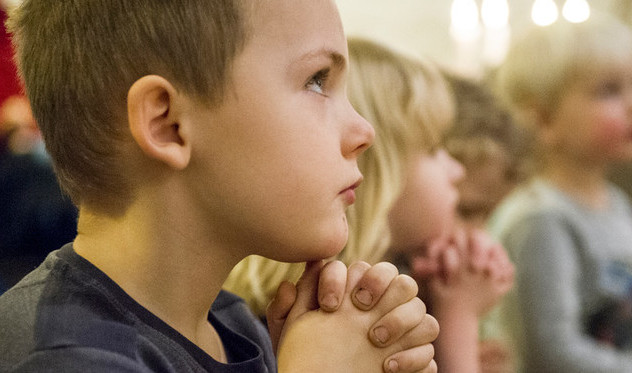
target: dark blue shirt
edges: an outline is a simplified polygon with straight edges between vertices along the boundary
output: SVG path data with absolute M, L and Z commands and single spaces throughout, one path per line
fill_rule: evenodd
M 252 314 L 240 298 L 223 290 L 219 295 L 209 314 L 209 322 L 215 327 L 223 342 L 229 363 L 221 364 L 160 319 L 141 306 L 100 270 L 74 252 L 72 245 L 68 244 L 61 249 L 50 254 L 41 266 L 0 297 L 0 371 L 31 372 L 268 372 L 276 372 L 276 364 L 267 330 Z

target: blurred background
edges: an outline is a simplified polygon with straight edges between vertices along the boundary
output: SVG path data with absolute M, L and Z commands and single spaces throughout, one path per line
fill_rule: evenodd
M 392 1 L 378 0 L 336 0 L 339 8 L 347 34 L 351 36 L 362 36 L 383 42 L 403 52 L 418 56 L 429 56 L 444 66 L 477 78 L 488 69 L 498 65 L 502 60 L 509 41 L 534 24 L 546 25 L 563 18 L 576 22 L 584 20 L 593 12 L 608 12 L 614 14 L 629 23 L 632 21 L 632 0 L 396 0 Z

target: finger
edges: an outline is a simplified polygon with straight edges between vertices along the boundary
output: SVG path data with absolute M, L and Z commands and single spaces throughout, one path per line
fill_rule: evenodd
M 441 275 L 441 279 L 444 284 L 449 284 L 454 282 L 461 266 L 461 259 L 457 250 L 452 247 L 448 247 L 444 252 L 441 258 L 441 268 L 442 266 Z
M 375 346 L 380 347 L 386 347 L 397 341 L 405 348 L 413 347 L 416 340 L 413 338 L 407 338 L 409 342 L 404 341 L 400 341 L 400 338 L 418 326 L 426 315 L 426 307 L 419 297 L 414 297 L 405 303 L 397 306 L 380 318 L 377 322 L 372 325 L 369 335 L 370 339 Z
M 372 266 L 363 261 L 358 261 L 349 266 L 347 272 L 347 276 L 346 293 L 351 294 L 353 289 L 355 288 L 360 280 L 364 275 Z
M 503 257 L 499 245 L 495 245 L 490 248 L 488 268 L 490 274 L 493 279 L 501 279 L 504 275 L 507 268 L 508 260 L 506 260 L 506 257 Z
M 425 258 L 435 259 L 439 257 L 445 246 L 449 244 L 449 241 L 445 239 L 436 239 L 431 241 L 424 252 L 420 252 L 420 256 L 427 257 Z
M 396 347 L 400 350 L 410 349 L 415 347 L 433 343 L 439 335 L 439 324 L 435 318 L 431 315 L 424 313 L 422 316 L 421 321 L 413 328 L 397 340 L 393 340 L 393 343 L 391 347 Z
M 450 244 L 458 249 L 460 256 L 466 256 L 468 255 L 467 251 L 469 239 L 469 233 L 467 229 L 460 225 L 457 225 L 454 229 L 450 238 Z
M 390 283 L 398 274 L 398 270 L 393 264 L 386 262 L 382 262 L 376 264 L 367 270 L 362 277 L 357 283 L 353 289 L 352 294 L 352 301 L 356 307 L 362 310 L 370 310 L 378 302 L 388 287 Z
M 486 236 L 479 230 L 474 229 L 470 233 L 469 238 L 469 253 L 470 259 L 469 261 L 471 269 L 476 272 L 481 272 L 485 270 L 487 265 L 488 257 L 488 247 L 485 242 L 487 241 Z
M 280 285 L 274 298 L 268 306 L 266 313 L 266 317 L 269 331 L 273 346 L 273 351 L 277 352 L 278 343 L 280 339 L 286 319 L 296 299 L 296 288 L 294 284 L 284 281 Z
M 318 305 L 317 293 L 318 287 L 319 275 L 323 265 L 323 261 L 316 261 L 314 262 L 308 262 L 302 275 L 296 285 L 297 292 L 296 301 L 291 313 L 293 317 L 297 317 L 305 312 L 317 309 Z
M 347 280 L 347 268 L 345 264 L 340 261 L 333 261 L 325 264 L 320 273 L 318 288 L 318 297 L 320 308 L 327 312 L 332 312 L 338 309 L 344 296 Z
M 415 278 L 421 279 L 425 279 L 429 277 L 433 276 L 437 274 L 439 269 L 439 265 L 436 259 L 433 259 L 425 257 L 415 257 L 412 262 L 412 273 Z
M 415 372 L 432 373 L 437 372 L 437 368 L 436 363 L 433 359 L 434 355 L 434 348 L 432 344 L 425 344 L 427 345 L 418 346 L 414 348 L 398 352 L 390 356 L 385 360 L 383 368 L 385 373 L 400 373 Z
M 495 244 L 491 247 L 490 260 L 490 266 L 492 270 L 492 275 L 494 279 L 498 279 L 504 281 L 511 280 L 513 277 L 514 267 L 503 247 L 499 244 Z

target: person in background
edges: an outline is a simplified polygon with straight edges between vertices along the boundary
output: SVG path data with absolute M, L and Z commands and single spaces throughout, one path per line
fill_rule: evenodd
M 489 86 L 488 80 L 476 80 L 453 73 L 444 71 L 445 75 L 455 99 L 456 116 L 453 124 L 444 135 L 443 142 L 448 152 L 465 167 L 465 176 L 458 183 L 459 192 L 458 217 L 462 223 L 476 228 L 486 230 L 489 219 L 497 206 L 507 194 L 527 178 L 530 172 L 529 153 L 532 140 L 527 131 L 514 120 L 510 111 L 502 105 Z M 482 372 L 512 372 L 514 364 L 511 346 L 501 321 L 501 308 L 498 304 L 482 319 L 479 331 L 481 340 L 480 348 Z
M 16 95 L 8 98 L 0 107 L 0 138 L 4 148 L 0 157 L 0 235 L 0 293 L 17 283 L 22 277 L 39 265 L 50 252 L 71 241 L 76 234 L 76 226 L 77 210 L 68 197 L 61 191 L 42 141 L 41 134 L 35 123 L 28 100 L 23 96 Z
M 511 193 L 501 204 L 490 219 L 490 231 L 504 244 L 517 268 L 516 290 L 507 298 L 505 317 L 519 356 L 519 372 L 628 372 L 632 371 L 632 239 L 632 212 L 627 197 L 606 178 L 613 163 L 632 160 L 632 30 L 614 18 L 596 13 L 587 21 L 578 25 L 562 21 L 545 28 L 535 28 L 514 42 L 496 77 L 499 96 L 511 107 L 515 118 L 531 132 L 535 142 L 533 151 L 534 173 L 532 178 Z
M 349 82 L 349 97 L 355 108 L 373 124 L 376 130 L 375 144 L 359 161 L 367 182 L 358 193 L 358 203 L 348 210 L 350 225 L 356 228 L 341 256 L 360 250 L 366 245 L 374 247 L 374 251 L 417 279 L 421 289 L 420 296 L 440 324 L 441 332 L 435 344 L 437 364 L 441 372 L 480 372 L 482 367 L 479 354 L 478 322 L 502 297 L 513 284 L 513 267 L 501 246 L 493 242 L 484 231 L 460 224 L 457 214 L 459 196 L 458 185 L 465 176 L 463 166 L 448 154 L 443 145 L 444 134 L 453 125 L 455 103 L 448 85 L 439 69 L 431 61 L 412 59 L 394 52 L 379 44 L 364 40 L 351 40 L 349 44 L 351 67 Z M 384 227 L 371 236 L 368 232 L 372 227 Z
M 510 111 L 501 104 L 486 81 L 479 81 L 452 73 L 444 72 L 455 100 L 456 113 L 454 123 L 444 134 L 443 142 L 447 151 L 465 167 L 465 175 L 458 185 L 459 191 L 458 215 L 464 223 L 480 228 L 485 228 L 491 215 L 499 203 L 507 194 L 528 177 L 530 170 L 528 155 L 532 141 L 527 131 L 516 123 Z

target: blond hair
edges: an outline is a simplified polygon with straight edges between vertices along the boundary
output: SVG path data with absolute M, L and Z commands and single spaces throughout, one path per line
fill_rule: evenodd
M 340 256 L 346 262 L 359 258 L 372 263 L 381 260 L 384 256 L 390 243 L 390 235 L 388 227 L 388 213 L 404 186 L 407 161 L 412 155 L 421 151 L 430 152 L 440 145 L 443 133 L 451 124 L 454 114 L 453 101 L 445 80 L 437 67 L 431 61 L 414 59 L 402 55 L 374 42 L 361 39 L 350 39 L 349 43 L 350 71 L 348 90 L 349 98 L 355 109 L 375 127 L 376 138 L 372 147 L 367 150 L 359 160 L 359 166 L 366 179 L 357 191 L 357 202 L 348 209 L 347 214 L 350 227 L 349 241 Z
M 415 153 L 430 152 L 440 144 L 442 133 L 452 122 L 454 108 L 447 85 L 438 68 L 428 61 L 419 61 L 408 58 L 370 41 L 351 38 L 349 44 L 350 73 L 348 83 L 349 99 L 356 110 L 374 126 L 376 133 L 375 143 L 358 159 L 359 167 L 365 178 L 361 186 L 356 191 L 358 201 L 347 210 L 349 229 L 349 240 L 337 258 L 348 264 L 361 260 L 373 263 L 383 259 L 389 245 L 388 213 L 404 185 L 407 160 Z M 251 256 L 238 263 L 223 287 L 243 297 L 256 313 L 263 314 L 267 305 L 274 295 L 279 283 L 284 280 L 295 282 L 302 272 L 303 265 L 276 262 L 265 258 Z
M 516 40 L 511 46 L 504 62 L 496 73 L 496 86 L 499 96 L 516 114 L 520 122 L 528 126 L 533 125 L 530 110 L 537 108 L 543 115 L 550 115 L 556 110 L 565 89 L 579 76 L 590 74 L 593 68 L 619 62 L 628 61 L 632 52 L 632 34 L 629 27 L 613 17 L 594 12 L 589 20 L 582 23 L 572 23 L 561 20 L 548 27 L 535 27 Z

